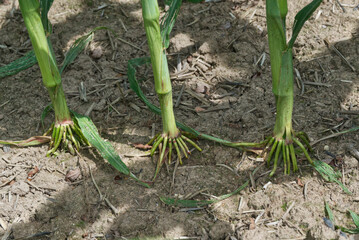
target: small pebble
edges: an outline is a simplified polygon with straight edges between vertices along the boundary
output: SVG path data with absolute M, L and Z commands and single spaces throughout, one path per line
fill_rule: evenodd
M 103 53 L 103 51 L 101 47 L 98 47 L 94 49 L 91 54 L 91 57 L 95 59 L 100 59 L 102 57 Z
M 326 226 L 334 230 L 335 230 L 334 225 L 330 219 L 323 217 L 324 222 Z
M 198 93 L 208 93 L 209 91 L 209 85 L 205 83 L 201 82 L 197 82 L 195 91 Z
M 5 145 L 3 146 L 3 150 L 5 153 L 10 152 L 11 148 L 9 146 Z
M 345 235 L 347 234 L 341 231 L 340 232 L 340 236 L 345 237 L 343 238 L 348 239 L 347 235 Z
M 68 170 L 65 177 L 65 181 L 69 181 L 73 182 L 78 179 L 81 175 L 81 170 L 79 168 L 75 168 L 75 169 Z
M 11 188 L 11 192 L 15 194 L 18 194 L 19 196 L 23 196 L 27 194 L 29 191 L 30 193 L 30 188 L 28 184 L 23 181 L 19 182 L 17 182 L 12 185 Z

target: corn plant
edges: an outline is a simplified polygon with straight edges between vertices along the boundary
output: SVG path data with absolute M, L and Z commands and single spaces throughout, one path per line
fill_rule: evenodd
M 55 114 L 55 121 L 49 130 L 45 135 L 52 133 L 50 144 L 50 149 L 47 153 L 48 156 L 57 153 L 57 150 L 61 144 L 63 148 L 68 149 L 71 153 L 75 154 L 75 148 L 78 150 L 81 144 L 85 145 L 89 145 L 89 143 L 84 136 L 78 124 L 73 122 L 67 105 L 64 92 L 62 86 L 61 78 L 54 55 L 51 43 L 46 37 L 43 24 L 39 12 L 40 5 L 38 0 L 19 0 L 20 9 L 23 16 L 26 27 L 28 31 L 33 48 L 39 65 L 43 80 L 43 84 L 47 88 Z
M 182 163 L 181 156 L 181 150 L 186 158 L 190 152 L 187 143 L 192 145 L 201 152 L 201 149 L 198 145 L 187 137 L 183 135 L 177 127 L 176 124 L 173 108 L 172 97 L 172 89 L 164 44 L 163 45 L 161 34 L 159 20 L 159 10 L 157 0 L 141 0 L 143 19 L 150 51 L 152 67 L 154 75 L 155 90 L 159 98 L 163 128 L 162 133 L 156 135 L 148 144 L 153 144 L 151 151 L 151 157 L 155 153 L 156 149 L 160 148 L 160 157 L 157 165 L 159 168 L 168 154 L 168 161 L 171 162 L 172 148 L 176 150 L 179 162 Z
M 270 149 L 267 159 L 268 166 L 273 161 L 273 169 L 270 174 L 271 176 L 275 173 L 280 157 L 283 159 L 284 167 L 284 173 L 289 174 L 292 168 L 294 172 L 298 170 L 294 145 L 298 146 L 304 154 L 307 160 L 312 164 L 314 164 L 303 144 L 304 143 L 310 151 L 309 139 L 305 133 L 301 132 L 295 133 L 292 127 L 292 122 L 293 100 L 294 96 L 293 89 L 293 53 L 292 49 L 295 41 L 300 31 L 304 24 L 318 7 L 323 0 L 314 0 L 309 4 L 299 11 L 295 18 L 291 39 L 287 43 L 286 32 L 286 16 L 288 11 L 287 4 L 287 0 L 266 0 L 266 14 L 269 46 L 271 62 L 272 86 L 275 97 L 277 113 L 273 136 L 266 141 L 266 149 Z

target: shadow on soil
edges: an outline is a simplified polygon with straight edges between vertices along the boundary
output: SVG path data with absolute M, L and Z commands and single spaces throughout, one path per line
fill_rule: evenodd
M 236 210 L 238 195 L 227 202 L 227 209 L 220 221 L 208 208 L 196 211 L 189 209 L 184 211 L 164 206 L 157 196 L 182 196 L 207 188 L 207 193 L 218 196 L 233 190 L 244 182 L 249 174 L 260 163 L 252 162 L 239 170 L 238 175 L 229 175 L 227 169 L 216 166 L 216 164 L 236 165 L 240 156 L 237 150 L 226 148 L 210 142 L 201 141 L 201 145 L 206 150 L 202 153 L 194 153 L 189 161 L 177 170 L 176 181 L 172 188 L 172 167 L 168 174 L 164 167 L 153 189 L 145 189 L 117 172 L 97 155 L 84 150 L 84 159 L 93 167 L 93 173 L 101 191 L 120 212 L 118 216 L 114 215 L 99 197 L 88 174 L 84 173 L 84 181 L 72 185 L 64 182 L 64 175 L 54 173 L 54 177 L 65 187 L 58 193 L 32 189 L 32 194 L 42 194 L 45 200 L 32 211 L 27 223 L 13 224 L 13 235 L 15 239 L 37 233 L 51 232 L 35 239 L 68 239 L 89 238 L 112 239 L 151 236 L 161 237 L 202 236 L 209 234 L 213 240 L 235 234 L 228 221 Z M 265 51 L 268 60 L 265 27 L 245 18 L 232 19 L 228 13 L 242 7 L 249 11 L 258 3 L 248 6 L 244 3 L 225 3 L 215 4 L 184 5 L 172 34 L 171 46 L 169 50 L 171 66 L 177 66 L 177 54 L 183 59 L 195 54 L 202 56 L 202 60 L 210 64 L 211 73 L 203 77 L 197 71 L 194 79 L 189 80 L 189 88 L 195 89 L 198 82 L 202 81 L 209 86 L 211 94 L 198 94 L 208 100 L 215 95 L 225 96 L 215 101 L 220 110 L 204 113 L 193 111 L 194 107 L 204 104 L 186 95 L 182 98 L 184 103 L 190 102 L 191 112 L 182 105 L 175 111 L 179 120 L 200 131 L 232 140 L 261 141 L 265 135 L 269 135 L 274 124 L 274 104 L 270 84 L 269 60 L 264 61 L 263 67 L 253 65 Z M 148 158 L 135 157 L 140 152 L 130 147 L 129 143 L 148 141 L 152 125 L 156 124 L 156 130 L 160 132 L 161 120 L 150 113 L 129 89 L 126 76 L 127 60 L 148 54 L 141 20 L 141 11 L 139 3 L 100 2 L 87 0 L 83 2 L 72 2 L 61 11 L 62 3 L 55 3 L 53 44 L 60 61 L 63 57 L 63 50 L 76 38 L 97 26 L 107 26 L 120 33 L 121 38 L 143 49 L 142 51 L 120 41 L 115 41 L 115 49 L 111 48 L 109 38 L 105 32 L 98 32 L 86 53 L 81 55 L 64 73 L 63 82 L 70 108 L 82 114 L 95 102 L 96 106 L 91 116 L 104 138 L 111 140 L 119 152 L 134 156 L 124 158 L 130 169 L 144 179 L 151 179 L 155 167 Z M 322 93 L 322 86 L 305 85 L 305 95 L 300 96 L 300 89 L 296 89 L 294 117 L 295 129 L 307 131 L 311 137 L 318 137 L 318 126 L 323 130 L 323 119 L 335 117 L 348 100 L 353 89 L 358 87 L 358 81 L 339 81 L 354 79 L 357 74 L 350 72 L 337 56 L 325 49 L 321 39 L 314 43 L 310 42 L 314 47 L 321 46 L 322 51 L 312 58 L 294 62 L 305 82 L 316 80 L 335 87 L 334 91 Z M 0 119 L 0 138 L 16 140 L 40 134 L 44 131 L 38 125 L 42 110 L 50 101 L 42 85 L 38 67 L 35 66 L 16 75 L 1 80 L 0 99 L 1 110 Z M 7 63 L 19 57 L 31 49 L 21 18 L 20 12 L 16 10 L 13 17 L 0 29 L 0 44 L 8 47 L 0 50 L 2 63 Z M 356 37 L 334 44 L 343 54 L 352 60 L 353 66 L 359 69 L 359 61 L 356 53 L 359 42 L 357 30 Z M 63 153 L 57 160 L 41 158 L 38 162 L 54 161 L 54 168 L 64 160 L 67 167 L 83 160 Z M 76 94 L 81 80 L 90 92 L 106 86 L 104 90 L 95 92 L 88 96 L 88 102 L 81 101 Z M 143 89 L 151 100 L 156 101 L 151 80 L 145 82 Z M 100 46 L 104 50 L 104 56 L 98 60 L 90 59 L 91 50 Z M 359 123 L 350 114 L 342 115 L 346 128 Z M 151 72 L 149 66 L 139 69 L 138 78 L 148 78 L 146 73 Z M 279 178 L 270 181 L 295 181 L 296 177 L 279 174 Z M 182 82 L 174 81 L 174 98 L 178 95 Z M 337 76 L 336 71 L 343 68 L 347 69 L 345 76 Z M 299 50 L 306 42 L 304 35 L 296 46 Z M 120 97 L 113 105 L 121 115 L 109 108 L 108 102 L 112 103 Z M 14 154 L 25 153 L 25 149 L 12 149 Z M 105 3 L 110 5 L 100 11 L 96 8 Z M 224 84 L 228 80 L 241 84 L 236 85 Z M 141 113 L 135 111 L 132 104 L 139 106 Z M 46 148 L 42 147 L 39 152 L 45 156 Z M 313 170 L 303 171 L 303 175 L 310 175 Z M 268 182 L 268 177 L 264 176 L 260 182 Z M 296 49 L 300 58 L 305 54 Z M 256 14 L 254 18 L 259 19 L 264 15 Z M 213 226 L 218 227 L 218 233 L 213 231 Z M 122 20 L 128 32 L 122 28 Z M 47 127 L 51 121 L 50 116 L 47 120 Z M 221 20 L 217 16 L 226 16 Z M 262 168 L 261 173 L 267 170 Z

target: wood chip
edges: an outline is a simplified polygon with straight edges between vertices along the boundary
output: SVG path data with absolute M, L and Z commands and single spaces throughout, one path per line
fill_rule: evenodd
M 137 112 L 141 112 L 140 108 L 136 105 L 133 103 L 129 103 L 130 107 L 131 107 L 137 111 Z
M 5 222 L 1 217 L 0 219 L 0 226 L 6 231 L 8 229 L 8 225 L 7 222 Z
M 189 94 L 193 97 L 197 99 L 206 105 L 210 105 L 210 102 L 206 99 L 198 94 L 197 94 L 189 89 L 186 89 L 185 92 Z

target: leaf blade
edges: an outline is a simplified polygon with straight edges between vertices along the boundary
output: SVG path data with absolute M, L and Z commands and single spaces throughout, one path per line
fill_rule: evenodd
M 343 183 L 338 180 L 341 176 L 340 173 L 335 172 L 333 168 L 327 164 L 319 160 L 314 160 L 313 163 L 314 167 L 319 174 L 327 181 L 330 182 L 334 182 L 338 184 L 343 190 L 344 192 L 348 194 L 352 194 L 348 189 L 347 187 L 342 184 Z
M 359 216 L 354 212 L 350 210 L 349 211 L 349 212 L 353 220 L 353 221 L 357 228 L 359 228 Z
M 303 9 L 299 11 L 295 17 L 294 23 L 293 25 L 292 36 L 288 44 L 289 48 L 293 48 L 294 43 L 301 30 L 305 23 L 311 16 L 314 12 L 320 5 L 322 1 L 323 0 L 313 0 L 313 1 L 304 7 Z
M 329 205 L 325 200 L 325 208 L 326 214 L 333 224 L 334 224 L 334 216 L 332 210 L 331 210 Z
M 144 182 L 139 179 L 133 174 L 122 160 L 115 150 L 113 146 L 108 142 L 102 139 L 98 133 L 96 126 L 93 123 L 90 118 L 86 117 L 74 112 L 72 112 L 74 116 L 73 120 L 77 122 L 81 129 L 81 130 L 85 137 L 90 143 L 93 146 L 98 150 L 102 157 L 108 161 L 113 167 L 122 173 L 132 178 L 138 182 L 145 187 L 150 188 L 148 184 Z
M 18 147 L 24 147 L 35 146 L 47 143 L 48 142 L 50 142 L 51 138 L 52 137 L 46 136 L 33 136 L 28 139 L 24 140 L 14 141 L 8 141 L 0 140 L 0 144 L 6 145 L 10 145 Z

